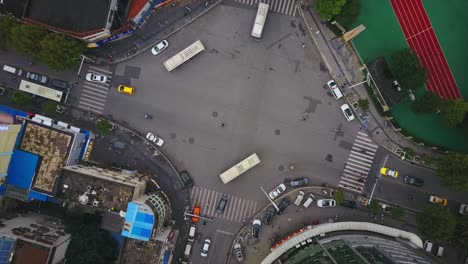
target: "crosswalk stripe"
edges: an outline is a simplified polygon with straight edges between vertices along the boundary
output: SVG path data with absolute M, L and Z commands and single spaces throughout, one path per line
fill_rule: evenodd
M 354 169 L 357 170 L 363 170 L 368 171 L 368 168 L 366 167 L 361 166 L 357 164 L 351 163 L 347 163 L 347 165 L 345 167 L 351 166 L 355 168 L 360 168 L 358 169 Z
M 363 178 L 361 175 L 360 177 L 344 173 L 343 172 L 343 176 L 345 176 L 345 178 L 353 179 L 354 180 L 358 180 Z
M 217 203 L 222 195 L 222 193 L 215 192 L 213 195 L 213 199 L 209 202 L 209 214 L 210 216 L 214 216 L 216 212 L 216 209 Z
M 348 185 L 361 186 L 361 187 L 364 186 L 364 183 L 356 181 L 352 179 L 347 178 L 343 178 L 339 181 L 346 184 L 347 183 Z
M 369 141 L 367 142 L 372 142 L 372 140 L 367 137 L 361 136 L 359 135 L 356 137 L 362 140 Z
M 264 3 L 269 5 L 270 6 L 269 11 L 277 13 L 284 14 L 290 16 L 295 16 L 297 11 L 297 7 L 296 0 L 243 0 L 234 0 L 239 3 L 258 7 L 259 2 L 260 3 Z
M 105 70 L 101 68 L 93 66 L 90 66 L 88 67 L 97 71 L 104 72 L 110 74 L 112 74 L 112 72 L 107 70 Z
M 224 218 L 228 220 L 229 220 L 229 217 L 238 209 L 236 209 L 238 205 L 238 204 L 240 201 L 240 199 L 234 199 L 234 201 L 232 201 L 231 208 L 232 209 L 228 211 L 223 217 Z
M 340 187 L 348 189 L 350 191 L 357 192 L 355 193 L 360 193 L 363 191 L 361 190 L 356 190 L 355 188 L 351 188 L 348 186 L 343 185 L 345 184 L 339 184 Z
M 360 131 L 358 131 L 358 135 L 362 135 L 363 136 L 368 137 L 368 134 L 364 132 Z
M 370 159 L 366 157 L 362 157 L 351 153 L 349 156 L 349 157 L 354 159 L 358 159 L 366 163 L 372 164 L 373 160 L 374 159 Z
M 89 92 L 90 90 L 99 93 L 97 94 L 107 95 L 109 91 L 108 88 L 100 86 L 90 86 L 86 84 L 82 86 L 84 87 L 82 88 L 86 88 L 81 91 L 84 92 Z M 93 94 L 95 94 L 94 92 Z
M 248 216 L 248 212 L 252 201 L 246 201 L 246 202 L 243 206 L 240 216 L 243 220 L 244 219 Z
M 344 173 L 345 172 L 349 175 L 356 175 L 358 177 L 362 177 L 366 175 L 366 173 L 359 172 L 350 170 L 348 169 L 344 169 Z
M 250 201 L 243 199 L 241 199 L 241 200 L 236 211 L 238 213 L 235 215 L 233 215 L 233 219 L 236 215 L 236 219 L 238 220 L 243 218 L 243 213 L 245 205 L 246 204 Z
M 369 164 L 369 162 L 364 162 L 351 157 L 350 158 L 349 156 L 348 161 L 352 161 L 353 163 L 357 163 L 367 167 L 371 167 L 371 165 L 372 163 Z
M 370 156 L 372 155 L 369 155 L 359 152 L 352 150 L 351 149 L 350 154 L 352 154 L 356 156 L 362 156 L 363 158 L 367 158 L 371 160 L 373 160 L 374 156 L 375 155 Z
M 94 100 L 100 101 L 102 102 L 95 102 L 100 104 L 101 104 L 102 106 L 103 102 L 104 104 L 107 98 L 98 97 L 94 96 L 94 98 L 92 95 L 88 94 L 81 94 L 82 98 L 79 99 L 82 100 L 94 101 L 92 102 L 96 101 Z M 86 98 L 87 97 L 89 98 Z
M 359 144 L 355 144 L 353 147 L 353 149 L 360 151 L 360 150 L 364 150 L 366 152 L 372 152 L 370 153 L 375 154 L 376 150 L 368 147 L 368 146 L 363 145 Z M 356 148 L 361 148 L 359 149 L 354 149 Z
M 375 145 L 361 140 L 360 139 L 356 139 L 355 142 L 359 143 L 360 145 L 363 144 L 369 146 L 371 148 L 376 149 L 379 147 Z
M 100 106 L 98 106 L 94 104 L 92 103 L 94 102 L 88 102 L 81 100 L 79 101 L 79 105 L 83 105 L 85 109 L 86 108 L 89 107 L 91 108 L 103 110 L 104 108 Z

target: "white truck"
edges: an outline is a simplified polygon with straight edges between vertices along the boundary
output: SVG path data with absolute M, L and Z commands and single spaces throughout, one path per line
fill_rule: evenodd
M 468 204 L 461 204 L 459 211 L 459 214 L 464 215 L 468 215 Z

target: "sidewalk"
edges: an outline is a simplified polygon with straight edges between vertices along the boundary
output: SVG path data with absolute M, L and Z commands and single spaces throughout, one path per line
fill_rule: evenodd
M 312 8 L 305 9 L 304 4 L 298 9 L 300 15 L 304 20 L 308 29 L 309 33 L 322 57 L 324 63 L 330 73 L 331 77 L 340 85 L 350 86 L 356 83 L 362 82 L 365 77 L 362 72 L 363 65 L 361 63 L 358 55 L 353 48 L 351 43 L 346 43 L 327 28 L 324 21 L 320 17 Z M 347 101 L 351 106 L 359 98 L 370 100 L 369 109 L 366 113 L 359 109 L 355 109 L 357 116 L 362 124 L 366 115 L 368 115 L 368 124 L 365 130 L 373 140 L 373 141 L 396 155 L 401 156 L 404 148 L 408 147 L 415 151 L 418 156 L 428 156 L 434 158 L 441 156 L 439 152 L 417 144 L 409 140 L 404 136 L 397 132 L 386 118 L 380 115 L 369 97 L 364 85 L 359 85 L 347 90 L 343 90 Z M 315 1 L 312 0 L 307 3 L 312 7 Z
M 96 64 L 101 65 L 106 65 L 115 64 L 129 59 L 151 48 L 159 41 L 167 38 L 209 11 L 222 1 L 220 0 L 174 0 L 175 6 L 170 5 L 172 2 L 160 7 L 154 11 L 145 23 L 130 36 L 124 39 L 108 43 L 98 48 L 89 50 L 87 54 L 89 56 L 95 57 Z M 191 12 L 186 11 L 187 6 Z M 207 1 L 209 6 L 204 6 Z

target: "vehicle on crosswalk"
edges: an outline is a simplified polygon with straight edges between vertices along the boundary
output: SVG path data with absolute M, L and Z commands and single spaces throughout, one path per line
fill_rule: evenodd
M 151 49 L 151 53 L 154 55 L 158 55 L 159 54 L 169 46 L 167 45 L 169 45 L 167 40 L 163 40 L 157 44 Z
M 209 238 L 205 238 L 202 248 L 200 255 L 203 257 L 207 257 L 208 255 L 211 243 L 211 239 Z
M 218 204 L 217 209 L 216 209 L 218 214 L 222 214 L 224 211 L 227 205 L 228 201 L 228 196 L 227 194 L 223 194 Z
M 193 209 L 192 215 L 195 215 L 193 216 L 192 217 L 192 222 L 195 223 L 199 222 L 200 218 L 197 216 L 200 216 L 201 210 L 201 206 L 199 205 L 195 205 Z
M 31 72 L 27 72 L 26 77 L 27 78 L 31 80 L 33 80 L 40 83 L 45 84 L 48 82 L 48 77 L 44 75 L 39 74 Z
M 281 215 L 284 211 L 290 204 L 290 201 L 288 197 L 284 197 L 281 201 L 278 206 L 278 210 L 275 212 L 279 215 Z
M 424 182 L 424 180 L 417 177 L 411 176 L 405 176 L 403 180 L 406 184 L 415 186 L 419 187 L 423 186 Z
M 303 206 L 304 208 L 308 208 L 312 202 L 316 200 L 316 197 L 311 193 L 310 193 L 307 199 L 304 203 Z
M 444 198 L 438 197 L 440 196 L 431 195 L 429 198 L 429 202 L 436 204 L 441 204 L 439 205 L 446 206 L 448 204 L 448 200 Z
M 107 76 L 103 75 L 96 74 L 92 73 L 88 73 L 86 76 L 86 80 L 91 82 L 106 83 L 107 81 Z
M 253 238 L 259 238 L 259 235 L 261 227 L 261 223 L 260 219 L 253 219 L 252 228 L 252 234 Z
M 335 207 L 336 205 L 336 201 L 332 199 L 321 199 L 317 200 L 317 206 L 320 207 Z
M 286 190 L 286 186 L 282 183 L 279 185 L 271 191 L 270 190 L 269 196 L 271 199 L 275 199 L 282 193 Z
M 388 168 L 383 167 L 380 169 L 380 173 L 385 176 L 390 176 L 396 178 L 398 177 L 398 172 L 393 170 L 388 169 Z
M 157 146 L 162 147 L 164 143 L 164 140 L 154 134 L 150 132 L 148 132 L 146 136 L 146 140 L 147 139 L 150 141 L 154 142 Z
M 273 206 L 269 206 L 266 210 L 263 217 L 263 223 L 266 225 L 270 225 L 272 221 L 273 215 L 274 217 L 275 211 L 276 210 Z
M 135 92 L 135 91 L 134 87 L 132 87 L 124 85 L 119 85 L 117 89 L 119 93 L 121 93 L 129 95 L 133 95 Z
M 354 120 L 355 118 L 348 104 L 342 104 L 344 105 L 340 105 L 342 106 L 340 107 L 345 117 L 348 122 Z
M 329 80 L 327 83 L 327 85 L 332 94 L 335 99 L 339 99 L 343 97 L 343 95 L 340 89 L 334 80 Z
M 260 39 L 262 36 L 263 31 L 269 9 L 269 5 L 265 3 L 259 3 L 257 13 L 254 24 L 252 29 L 251 36 L 255 38 Z

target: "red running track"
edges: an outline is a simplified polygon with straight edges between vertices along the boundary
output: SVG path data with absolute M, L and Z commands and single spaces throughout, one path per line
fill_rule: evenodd
M 421 0 L 390 0 L 392 6 L 410 48 L 414 50 L 418 56 L 422 65 L 428 71 L 428 80 L 425 85 L 429 91 L 437 93 L 441 97 L 447 99 L 457 99 L 461 98 L 461 94 L 458 88 L 455 80 L 433 29 Z

